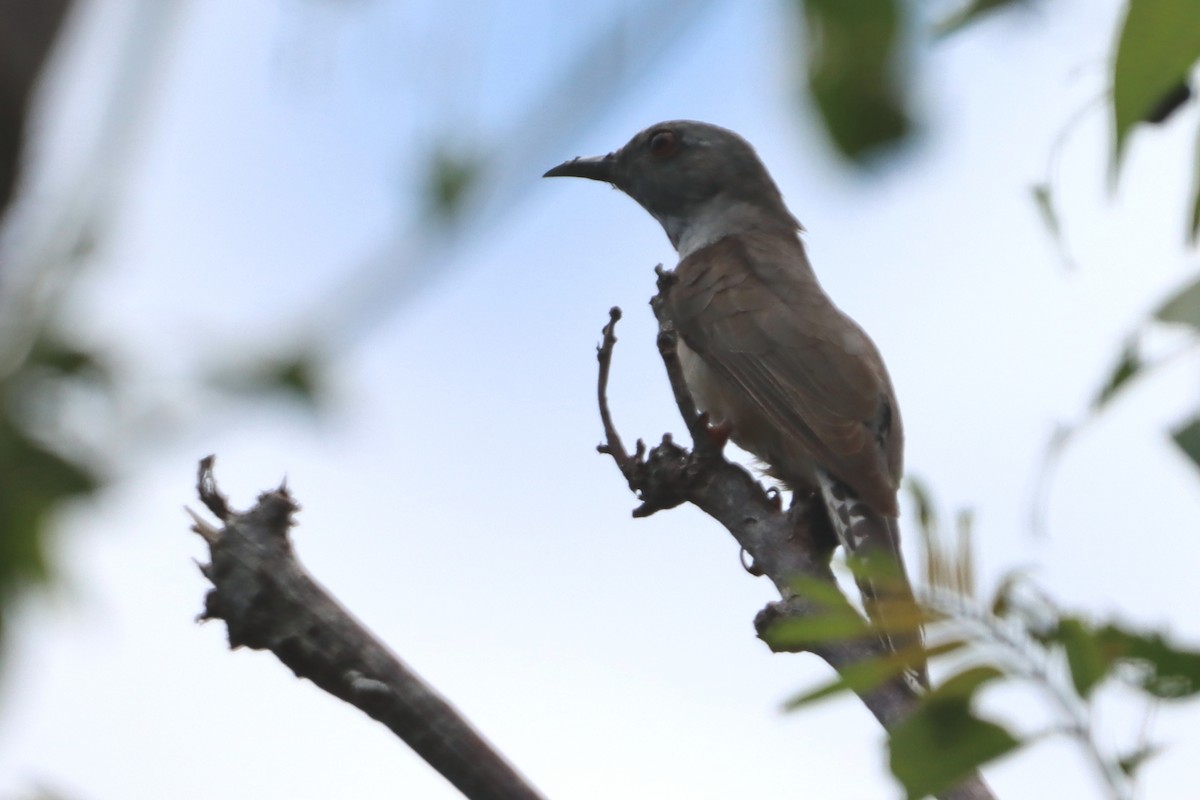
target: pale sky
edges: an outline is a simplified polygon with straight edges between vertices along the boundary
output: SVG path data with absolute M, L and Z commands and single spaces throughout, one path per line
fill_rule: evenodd
M 1056 424 L 1079 418 L 1131 328 L 1197 268 L 1181 241 L 1197 112 L 1134 138 L 1118 195 L 1107 194 L 1108 123 L 1099 105 L 1071 135 L 1054 169 L 1073 269 L 1066 268 L 1030 200 L 1063 125 L 1104 91 L 1118 1 L 1062 0 L 1004 16 L 920 52 L 913 81 L 922 134 L 886 169 L 866 177 L 837 162 L 793 84 L 797 40 L 782 4 L 714 3 L 623 95 L 530 169 L 527 186 L 446 253 L 410 268 L 428 278 L 401 302 L 382 289 L 369 317 L 333 289 L 393 249 L 429 146 L 442 131 L 503 150 L 521 146 L 502 137 L 594 26 L 630 3 L 327 3 L 175 2 L 131 154 L 99 245 L 71 300 L 72 330 L 117 352 L 138 390 L 93 444 L 107 448 L 117 480 L 100 498 L 66 513 L 53 551 L 66 580 L 51 596 L 33 600 L 14 626 L 0 687 L 0 799 L 48 786 L 70 798 L 453 798 L 456 792 L 380 725 L 294 677 L 269 654 L 227 650 L 222 624 L 193 625 L 207 587 L 192 563 L 206 552 L 187 530 L 197 459 L 216 452 L 218 482 L 240 507 L 285 476 L 303 508 L 294 536 L 301 559 L 322 583 L 458 708 L 549 798 L 815 798 L 849 800 L 897 797 L 874 720 L 849 697 L 785 716 L 786 698 L 831 676 L 815 656 L 773 656 L 753 635 L 752 617 L 773 595 L 767 581 L 748 576 L 726 531 L 691 507 L 633 521 L 634 500 L 611 461 L 596 455 L 595 346 L 611 305 L 624 307 L 610 397 L 626 441 L 682 432 L 654 346 L 653 266 L 674 256 L 659 226 L 627 197 L 587 181 L 541 181 L 541 171 L 571 156 L 605 153 L 657 120 L 694 117 L 736 129 L 754 143 L 804 227 L 809 253 L 827 291 L 874 336 L 891 370 L 907 428 L 907 465 L 949 511 L 972 508 L 982 585 L 1023 567 L 1065 607 L 1166 631 L 1197 646 L 1200 479 L 1165 433 L 1197 407 L 1196 360 L 1185 360 L 1131 392 L 1069 449 L 1052 488 L 1044 537 L 1030 533 L 1029 512 L 1041 450 Z M 344 326 L 322 415 L 288 404 L 251 405 L 189 392 L 188 375 L 278 348 L 294 332 L 336 319 Z M 53 149 L 65 181 L 89 142 L 79 87 L 101 79 L 133 4 L 107 0 L 85 23 Z M 1052 739 L 993 766 L 986 774 L 1000 798 L 1101 795 L 1074 746 Z M 1169 798 L 1193 791 L 1200 740 L 1195 704 L 1159 708 L 1147 730 L 1166 750 L 1145 768 L 1142 797 Z M 1037 730 L 1047 717 L 1037 694 L 1007 689 L 986 698 L 986 711 L 1021 730 Z M 1121 697 L 1101 707 L 1102 743 L 1131 749 L 1144 719 Z

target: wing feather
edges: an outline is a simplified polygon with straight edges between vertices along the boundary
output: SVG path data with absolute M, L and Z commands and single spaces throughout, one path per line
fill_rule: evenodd
M 890 382 L 878 351 L 862 329 L 834 305 L 815 280 L 798 238 L 794 243 L 750 233 L 725 238 L 689 256 L 677 267 L 678 282 L 671 290 L 670 307 L 674 323 L 687 346 L 697 354 L 726 394 L 736 397 L 762 419 L 732 418 L 734 439 L 763 459 L 788 482 L 811 482 L 811 475 L 789 474 L 806 470 L 802 465 L 811 460 L 851 487 L 872 508 L 891 517 L 896 513 L 895 495 L 901 467 L 902 431 Z M 739 427 L 772 431 L 774 443 L 752 435 L 739 440 Z

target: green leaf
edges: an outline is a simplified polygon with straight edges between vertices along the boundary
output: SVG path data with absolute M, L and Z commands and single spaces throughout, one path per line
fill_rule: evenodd
M 791 711 L 846 691 L 864 692 L 873 690 L 899 675 L 906 669 L 907 661 L 889 654 L 884 656 L 859 662 L 843 669 L 835 680 L 800 694 L 785 703 L 785 710 Z
M 929 531 L 937 526 L 937 513 L 931 494 L 926 483 L 914 476 L 905 476 L 903 485 L 907 488 L 916 508 L 918 526 L 924 531 Z
M 955 676 L 930 694 L 923 705 L 891 731 L 889 744 L 891 769 L 911 800 L 937 794 L 952 788 L 973 770 L 1018 748 L 1024 743 L 1002 726 L 974 715 L 970 709 L 970 701 L 979 688 L 1004 675 L 992 667 L 976 667 Z
M 1200 652 L 1178 648 L 1168 643 L 1161 634 L 1136 632 L 1110 623 L 1097 633 L 1097 640 L 1106 651 L 1106 658 L 1120 661 L 1135 668 L 1134 682 L 1147 692 L 1161 699 L 1180 699 L 1200 692 Z
M 908 583 L 903 566 L 890 552 L 871 551 L 865 550 L 847 555 L 845 561 L 847 567 L 857 580 L 867 580 L 886 586 L 895 586 L 898 591 L 903 591 L 903 586 Z
M 843 155 L 861 163 L 885 146 L 899 142 L 909 131 L 909 122 L 898 72 L 903 60 L 900 54 L 903 6 L 896 0 L 799 0 L 805 15 L 805 52 L 809 55 L 808 76 L 809 90 L 834 144 Z
M 109 369 L 97 358 L 95 353 L 43 337 L 36 342 L 27 362 L 23 365 L 23 369 L 47 369 L 64 376 L 74 377 L 81 376 L 100 381 L 108 381 L 110 377 Z
M 321 399 L 324 383 L 323 366 L 314 352 L 305 352 L 277 360 L 264 360 L 245 369 L 230 371 L 216 376 L 212 379 L 215 385 L 228 391 L 252 395 L 262 395 L 277 393 L 288 395 L 311 407 L 316 407 Z
M 969 701 L 979 689 L 991 682 L 1006 677 L 1002 671 L 992 666 L 981 665 L 972 667 L 950 677 L 929 694 L 931 702 L 943 702 L 952 699 L 956 701 Z
M 64 501 L 94 492 L 99 486 L 99 477 L 87 469 L 63 458 L 15 427 L 7 416 L 0 416 L 0 635 L 3 631 L 4 614 L 14 593 L 31 585 L 46 581 L 50 574 L 43 547 L 53 513 Z
M 1060 620 L 1055 638 L 1062 646 L 1068 663 L 1073 684 L 1080 697 L 1087 698 L 1095 687 L 1099 683 L 1109 674 L 1112 664 L 1094 631 L 1082 621 L 1075 618 L 1067 617 Z
M 1037 638 L 1048 627 L 1056 624 L 1059 614 L 1043 593 L 1039 591 L 1030 576 L 1028 567 L 1012 568 L 1002 575 L 991 604 L 991 611 L 995 616 L 1015 622 L 1032 637 Z
M 790 588 L 792 592 L 811 601 L 833 608 L 843 607 L 849 608 L 845 596 L 838 585 L 832 579 L 828 580 L 800 576 L 791 581 Z
M 463 202 L 480 177 L 482 163 L 477 154 L 452 152 L 443 148 L 433 152 L 427 190 L 428 205 L 436 216 L 448 220 L 454 219 L 461 210 Z
M 774 652 L 796 652 L 808 650 L 813 645 L 831 641 L 843 641 L 868 635 L 870 630 L 865 620 L 847 601 L 840 589 L 835 583 L 809 578 L 800 578 L 792 582 L 791 589 L 796 597 L 807 601 L 808 608 L 803 616 L 781 616 L 759 635 Z
M 821 700 L 852 689 L 851 683 L 839 674 L 839 677 L 829 682 L 794 697 L 785 702 L 784 711 L 793 711 Z
M 1147 114 L 1143 121 L 1149 124 L 1160 125 L 1171 117 L 1193 97 L 1191 88 L 1186 81 L 1181 81 L 1168 92 Z
M 975 580 L 976 571 L 974 551 L 972 543 L 972 533 L 974 526 L 974 512 L 969 509 L 961 509 L 956 518 L 956 529 L 958 533 L 957 558 L 955 565 L 956 579 L 956 591 L 965 598 L 972 598 L 976 597 Z
M 1093 400 L 1092 405 L 1092 413 L 1097 413 L 1105 407 L 1129 381 L 1139 374 L 1145 365 L 1141 357 L 1136 339 L 1131 339 L 1123 349 L 1118 361 L 1102 387 Z
M 794 618 L 785 618 L 775 623 L 760 636 L 774 652 L 797 652 L 809 649 L 812 645 L 833 641 L 843 641 L 867 635 L 869 629 L 861 617 L 850 608 L 844 611 L 832 609 L 827 613 Z
M 265 373 L 265 385 L 290 393 L 308 402 L 312 402 L 317 396 L 320 383 L 317 364 L 308 357 L 303 356 L 275 365 L 275 370 Z
M 1003 575 L 997 587 L 991 605 L 991 613 L 1000 618 L 1006 618 L 1012 610 L 1014 605 L 1014 594 L 1026 577 L 1024 570 L 1014 569 Z
M 1188 423 L 1172 431 L 1172 436 L 1175 442 L 1192 461 L 1196 467 L 1200 469 L 1200 415 Z
M 972 0 L 960 10 L 934 26 L 933 33 L 934 38 L 941 38 L 957 32 L 992 12 L 1007 6 L 1014 5 L 1021 0 Z
M 1123 773 L 1132 777 L 1139 768 L 1147 761 L 1161 752 L 1162 748 L 1155 745 L 1147 745 L 1137 749 L 1131 753 L 1120 758 L 1117 763 Z
M 1188 233 L 1188 241 L 1194 247 L 1200 240 L 1200 135 L 1198 135 L 1196 152 L 1194 156 L 1193 197 Z M 1200 134 L 1200 128 L 1197 133 Z
M 1118 42 L 1113 75 L 1113 115 L 1115 132 L 1113 162 L 1114 171 L 1119 167 L 1129 133 L 1138 122 L 1145 120 L 1186 77 L 1189 70 L 1200 56 L 1200 0 L 1130 0 Z
M 1169 298 L 1155 313 L 1155 317 L 1160 321 L 1168 323 L 1176 323 L 1188 325 L 1200 331 L 1200 278 L 1182 288 Z
M 1057 241 L 1061 240 L 1061 223 L 1054 203 L 1051 186 L 1047 183 L 1040 183 L 1032 187 L 1033 198 L 1040 217 L 1043 223 L 1053 240 Z

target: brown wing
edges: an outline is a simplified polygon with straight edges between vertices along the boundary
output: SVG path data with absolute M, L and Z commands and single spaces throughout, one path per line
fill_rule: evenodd
M 812 274 L 799 241 L 752 233 L 722 239 L 683 260 L 677 270 L 679 281 L 671 290 L 670 307 L 679 334 L 726 388 L 754 406 L 777 439 L 779 447 L 756 453 L 787 480 L 790 462 L 813 461 L 850 487 L 874 510 L 893 517 L 897 512 L 895 494 L 901 470 L 902 432 L 892 390 L 880 355 L 866 334 L 828 299 Z

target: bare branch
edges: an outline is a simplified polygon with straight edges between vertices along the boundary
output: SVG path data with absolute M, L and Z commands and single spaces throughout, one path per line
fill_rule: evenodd
M 616 343 L 615 328 L 617 322 L 621 319 L 622 313 L 619 307 L 614 306 L 610 311 L 610 321 L 602 328 L 603 338 L 602 343 L 597 349 L 599 365 L 598 392 L 598 401 L 606 442 L 598 447 L 599 452 L 612 455 L 622 472 L 628 478 L 626 470 L 631 463 L 631 459 L 624 447 L 612 421 L 611 414 L 607 401 L 607 388 L 611 367 L 612 353 Z M 643 448 L 639 440 L 639 451 Z
M 200 460 L 198 470 L 198 493 L 201 501 L 221 522 L 227 522 L 233 514 L 226 496 L 220 492 L 216 485 L 213 473 L 214 455 L 209 455 Z
M 298 507 L 286 487 L 261 494 L 255 506 L 244 513 L 232 511 L 215 487 L 211 456 L 202 461 L 198 489 L 206 505 L 223 509 L 225 526 L 219 531 L 199 519 L 194 529 L 209 544 L 212 561 L 200 569 L 213 584 L 200 619 L 223 619 L 227 624 L 230 646 L 269 650 L 297 674 L 382 722 L 470 799 L 477 800 L 539 800 L 541 796 L 451 706 L 347 612 L 302 568 L 293 551 L 288 532 Z

